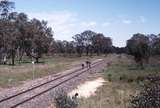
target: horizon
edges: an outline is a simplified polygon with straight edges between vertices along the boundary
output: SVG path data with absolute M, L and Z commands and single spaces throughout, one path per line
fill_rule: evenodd
M 14 2 L 15 2 L 16 11 L 26 13 L 29 17 L 30 18 L 35 18 L 48 21 L 48 25 L 51 26 L 54 32 L 54 38 L 57 40 L 66 40 L 70 41 L 75 34 L 79 34 L 85 30 L 90 30 L 94 31 L 98 33 L 102 33 L 107 37 L 111 37 L 114 46 L 123 47 L 126 45 L 126 41 L 131 38 L 133 34 L 137 33 L 152 34 L 159 34 L 158 28 L 160 24 L 158 20 L 159 18 L 160 20 L 160 15 L 157 14 L 160 7 L 159 8 L 160 1 L 156 0 L 153 1 L 149 0 L 148 1 L 144 0 L 104 0 L 98 1 L 100 0 L 76 0 L 78 1 L 72 0 L 45 0 L 45 2 L 41 0 L 28 1 L 24 0 L 10 0 Z

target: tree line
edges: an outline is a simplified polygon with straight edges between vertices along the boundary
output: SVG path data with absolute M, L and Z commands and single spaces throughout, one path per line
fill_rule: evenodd
M 112 42 L 111 38 L 107 37 L 100 33 L 92 32 L 94 31 L 87 30 L 80 34 L 76 34 L 71 42 L 67 41 L 54 40 L 53 35 L 53 31 L 51 27 L 48 27 L 47 23 L 48 22 L 43 20 L 41 21 L 35 18 L 31 19 L 28 18 L 27 14 L 23 13 L 19 13 L 14 11 L 15 7 L 15 3 L 7 0 L 4 0 L 0 1 L 0 64 L 9 64 L 13 65 L 15 64 L 15 60 L 22 61 L 23 57 L 26 56 L 30 58 L 31 59 L 36 59 L 34 60 L 37 64 L 38 63 L 40 58 L 45 54 L 51 54 L 51 55 L 55 54 L 67 56 L 75 54 L 79 56 L 82 56 L 85 52 L 87 56 L 92 56 L 93 53 L 97 53 L 98 56 L 102 53 L 107 53 L 111 51 L 109 50 L 112 46 Z
M 46 54 L 55 55 L 55 54 L 65 56 L 71 56 L 76 55 L 80 57 L 83 55 L 90 56 L 94 54 L 99 55 L 103 54 L 107 55 L 109 53 L 119 53 L 117 54 L 126 53 L 134 56 L 135 60 L 140 67 L 141 68 L 143 68 L 143 65 L 144 61 L 148 61 L 150 56 L 155 55 L 159 55 L 160 53 L 160 35 L 151 34 L 147 35 L 139 33 L 133 35 L 127 42 L 125 47 L 117 47 L 113 46 L 111 37 L 107 37 L 102 33 L 97 33 L 93 31 L 89 30 L 85 30 L 84 32 L 77 34 L 72 37 L 74 41 L 68 41 L 54 40 L 53 35 L 54 37 L 54 34 L 52 28 L 47 25 L 47 21 L 42 20 L 42 21 L 39 20 L 35 18 L 31 19 L 28 18 L 27 14 L 23 13 L 19 13 L 14 11 L 15 7 L 15 3 L 7 0 L 3 0 L 1 1 L 0 2 L 0 64 L 10 64 L 14 65 L 15 64 L 15 60 L 22 61 L 23 57 L 27 57 L 31 59 L 36 59 L 34 60 L 37 64 L 38 63 L 40 58 L 44 55 Z
M 87 30 L 79 34 L 77 34 L 72 37 L 73 39 L 73 41 L 61 41 L 59 40 L 54 42 L 52 49 L 53 47 L 52 51 L 58 54 L 61 54 L 65 56 L 69 55 L 72 56 L 73 54 L 77 54 L 80 58 L 84 53 L 87 56 L 93 56 L 91 55 L 95 54 L 99 55 L 103 53 L 104 54 L 105 54 L 109 53 L 112 47 L 112 39 L 109 37 L 105 37 L 103 34 L 94 32 L 90 30 Z

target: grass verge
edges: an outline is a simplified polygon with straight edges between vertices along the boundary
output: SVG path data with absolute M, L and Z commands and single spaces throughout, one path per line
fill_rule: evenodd
M 139 91 L 144 83 L 145 83 L 145 78 L 150 75 L 156 74 L 160 74 L 160 68 L 158 64 L 154 61 L 154 63 L 150 62 L 150 64 L 145 64 L 145 68 L 144 70 L 140 70 L 136 68 L 136 64 L 134 62 L 133 58 L 126 55 L 109 55 L 107 59 L 108 60 L 113 64 L 109 67 L 106 67 L 106 69 L 101 75 L 106 81 L 103 86 L 98 89 L 95 96 L 92 96 L 86 99 L 85 98 L 79 99 L 79 108 L 128 108 L 130 104 L 131 95 L 135 95 L 139 93 Z

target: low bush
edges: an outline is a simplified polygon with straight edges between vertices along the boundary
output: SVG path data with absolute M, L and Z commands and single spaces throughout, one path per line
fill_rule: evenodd
M 109 81 L 112 81 L 112 74 L 108 74 L 108 76 L 107 76 Z
M 154 77 L 156 76 L 154 76 L 146 78 L 148 79 L 148 84 L 147 82 L 144 86 L 144 89 L 136 96 L 132 96 L 131 101 L 131 108 L 160 108 L 160 77 L 158 76 Z
M 119 80 L 122 81 L 126 80 L 126 75 L 123 75 L 119 77 Z
M 68 96 L 66 93 L 61 93 L 63 94 L 59 94 L 55 99 L 56 108 L 77 108 L 78 104 L 77 102 L 76 95 L 73 97 Z

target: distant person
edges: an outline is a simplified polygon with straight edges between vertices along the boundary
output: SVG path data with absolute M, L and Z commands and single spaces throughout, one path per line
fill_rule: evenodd
M 91 63 L 90 60 L 88 65 L 90 65 L 87 67 L 91 68 Z
M 72 99 L 75 100 L 77 99 L 79 94 L 77 93 L 76 92 L 74 96 L 72 96 Z
M 91 62 L 87 60 L 86 62 L 87 68 L 91 68 Z
M 82 68 L 83 70 L 84 68 L 84 63 L 81 64 Z

